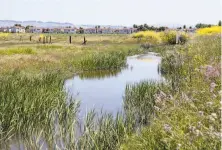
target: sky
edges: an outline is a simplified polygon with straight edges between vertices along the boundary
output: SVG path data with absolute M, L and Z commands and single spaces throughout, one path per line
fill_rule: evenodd
M 7 20 L 26 21 L 35 20 L 40 21 L 69 22 L 74 24 L 78 24 L 117 25 L 121 25 L 130 26 L 134 24 L 142 24 L 146 23 L 149 25 L 174 24 L 179 24 L 194 25 L 199 22 L 203 23 L 207 23 L 216 24 L 222 17 L 222 0 L 0 0 L 1 9 L 0 10 L 0 20 Z

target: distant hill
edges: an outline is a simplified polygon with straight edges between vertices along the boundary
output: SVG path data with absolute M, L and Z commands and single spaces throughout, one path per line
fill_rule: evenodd
M 21 24 L 22 26 L 33 25 L 31 26 L 42 27 L 48 28 L 53 27 L 62 27 L 71 26 L 75 26 L 71 23 L 66 23 L 54 22 L 50 22 L 34 21 L 22 21 L 6 20 L 0 20 L 0 27 L 13 26 L 15 24 Z
M 48 28 L 57 27 L 65 27 L 69 26 L 73 27 L 74 26 L 78 28 L 80 27 L 85 28 L 93 28 L 97 25 L 75 25 L 71 23 L 67 23 L 66 21 L 66 23 L 54 22 L 50 22 L 34 21 L 23 21 L 7 20 L 0 20 L 0 27 L 4 27 L 13 26 L 15 24 L 21 24 L 22 26 L 26 26 L 30 25 L 32 26 Z M 120 26 L 116 25 L 118 26 L 104 25 L 99 26 L 102 28 L 103 27 L 118 28 L 122 28 L 125 26 Z
M 117 26 L 111 25 L 100 25 L 101 28 L 105 27 L 108 28 L 109 27 L 114 29 L 121 28 L 125 27 L 126 26 L 116 25 Z M 75 27 L 80 28 L 80 27 L 85 28 L 96 28 L 94 27 L 98 25 L 75 25 Z

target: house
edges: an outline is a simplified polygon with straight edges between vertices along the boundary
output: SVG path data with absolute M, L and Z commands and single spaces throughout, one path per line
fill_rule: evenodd
M 121 28 L 123 29 L 119 29 L 118 32 L 120 34 L 131 34 L 131 30 L 127 28 Z
M 8 32 L 15 33 L 25 33 L 25 27 L 18 26 L 14 26 L 12 27 L 8 30 L 12 30 L 10 31 Z
M 71 33 L 73 34 L 76 33 L 76 28 L 63 28 L 59 31 L 61 31 L 61 33 L 68 33 L 66 34 Z
M 53 33 L 63 33 L 63 32 L 62 28 L 53 28 Z
M 11 29 L 8 27 L 1 27 L 0 30 L 0 32 L 11 32 Z
M 98 33 L 105 34 L 110 34 L 114 33 L 114 30 L 110 28 L 101 28 L 103 29 L 99 29 Z
M 130 32 L 133 33 L 137 32 L 137 28 L 130 28 Z
M 43 28 L 37 27 L 31 27 L 29 30 L 30 33 L 42 33 L 43 32 Z
M 122 28 L 120 29 L 116 29 L 115 28 L 114 33 L 119 34 L 131 34 L 138 31 L 137 30 L 136 28 Z
M 87 34 L 93 34 L 98 33 L 98 29 L 94 28 L 86 28 L 85 30 L 84 28 L 84 33 Z

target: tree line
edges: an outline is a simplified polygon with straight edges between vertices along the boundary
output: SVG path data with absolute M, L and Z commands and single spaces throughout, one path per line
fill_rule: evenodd
M 157 31 L 164 31 L 169 28 L 164 26 L 158 27 L 150 26 L 146 24 L 138 25 L 134 24 L 133 27 L 134 28 L 136 28 L 138 32 L 139 31 L 144 31 L 148 30 Z
M 214 26 L 213 24 L 209 24 L 200 23 L 196 24 L 195 28 L 196 27 L 197 28 L 204 28 Z M 217 25 L 220 26 L 221 26 L 221 21 L 220 19 Z

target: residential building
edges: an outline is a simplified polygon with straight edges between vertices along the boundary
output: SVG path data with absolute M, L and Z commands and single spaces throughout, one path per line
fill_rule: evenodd
M 0 30 L 0 32 L 11 32 L 11 29 L 8 27 L 1 27 Z
M 37 27 L 31 27 L 29 30 L 30 33 L 42 33 L 43 32 L 43 28 Z
M 61 29 L 62 33 L 68 33 L 66 34 L 71 33 L 73 34 L 76 33 L 76 28 L 63 28 Z
M 18 26 L 14 26 L 9 29 L 10 30 L 11 28 L 11 31 L 8 32 L 15 33 L 25 33 L 25 27 Z
M 111 34 L 115 31 L 113 29 L 109 28 L 101 28 L 103 29 L 99 29 L 98 33 L 105 34 Z
M 86 28 L 85 30 L 84 28 L 84 33 L 87 34 L 93 34 L 98 33 L 98 29 L 94 28 Z

